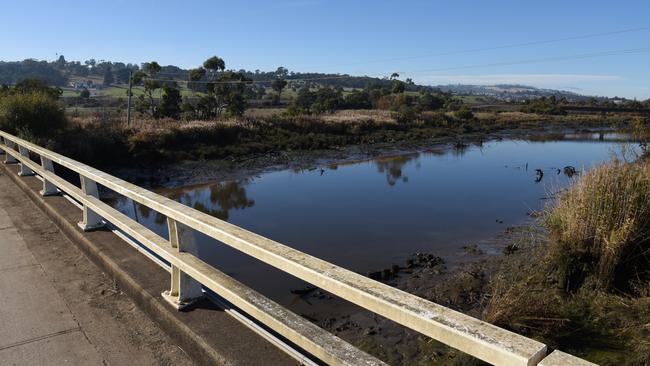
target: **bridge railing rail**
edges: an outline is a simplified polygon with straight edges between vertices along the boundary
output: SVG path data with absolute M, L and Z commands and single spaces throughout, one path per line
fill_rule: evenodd
M 103 221 L 109 222 L 133 238 L 148 249 L 171 264 L 171 286 L 162 296 L 179 309 L 201 296 L 201 286 L 210 289 L 266 326 L 326 363 L 340 365 L 379 365 L 383 363 L 244 285 L 203 261 L 194 254 L 193 231 L 200 232 L 222 243 L 346 300 L 459 350 L 492 364 L 505 365 L 544 365 L 543 359 L 547 356 L 547 346 L 541 343 L 389 286 L 264 237 L 214 217 L 5 132 L 0 130 L 0 149 L 6 153 L 5 163 L 20 163 L 20 175 L 38 174 L 43 180 L 42 196 L 52 195 L 61 190 L 83 205 L 83 219 L 79 224 L 82 230 L 92 230 L 102 226 Z M 168 217 L 169 240 L 160 236 L 99 199 L 98 184 Z M 81 189 L 55 173 L 54 163 L 79 174 Z M 38 156 L 40 164 L 30 158 L 30 153 Z M 551 355 L 558 356 L 558 350 Z

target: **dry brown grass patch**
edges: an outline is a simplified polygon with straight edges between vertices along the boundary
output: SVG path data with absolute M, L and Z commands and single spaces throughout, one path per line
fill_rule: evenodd
M 608 164 L 604 164 L 592 169 L 583 176 L 549 208 L 545 221 L 554 239 L 550 251 L 568 289 L 577 289 L 585 280 L 593 280 L 595 285 L 600 289 L 608 291 L 614 288 L 627 291 L 632 283 L 648 278 L 650 258 L 649 248 L 650 234 L 650 165 L 646 163 L 628 163 L 614 160 Z

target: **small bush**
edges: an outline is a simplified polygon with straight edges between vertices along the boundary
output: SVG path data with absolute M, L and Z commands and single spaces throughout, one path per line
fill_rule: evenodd
M 614 159 L 612 162 L 592 169 L 578 180 L 570 190 L 561 196 L 549 211 L 545 221 L 554 239 L 551 247 L 552 263 L 556 266 L 562 283 L 567 290 L 574 290 L 580 287 L 585 281 L 590 280 L 598 289 L 609 291 L 615 288 L 624 291 L 629 291 L 650 277 L 650 165 L 646 163 L 624 163 Z
M 462 120 L 470 120 L 474 118 L 474 116 L 473 112 L 469 108 L 465 106 L 461 106 L 458 110 L 454 112 L 454 117 L 455 117 Z
M 536 100 L 527 105 L 521 107 L 521 111 L 525 113 L 533 113 L 547 115 L 564 115 L 567 113 L 559 105 L 549 102 L 545 100 Z
M 418 115 L 416 111 L 413 107 L 405 106 L 407 105 L 402 105 L 399 109 L 396 116 L 396 119 L 398 123 L 403 124 L 414 122 L 418 116 Z
M 45 136 L 66 127 L 67 121 L 63 108 L 59 104 L 52 96 L 45 92 L 37 91 L 38 92 L 24 93 L 19 92 L 7 95 L 0 99 L 0 129 L 12 133 L 18 133 L 39 136 Z

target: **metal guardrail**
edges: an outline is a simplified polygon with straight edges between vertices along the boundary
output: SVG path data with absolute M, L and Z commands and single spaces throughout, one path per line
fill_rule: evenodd
M 210 289 L 266 326 L 326 363 L 337 365 L 384 365 L 380 361 L 242 284 L 196 257 L 192 231 L 200 232 L 225 244 L 353 303 L 484 361 L 499 365 L 537 365 L 547 355 L 546 345 L 381 283 L 241 228 L 51 151 L 0 130 L 0 149 L 6 152 L 5 163 L 20 163 L 20 175 L 40 175 L 43 181 L 42 196 L 56 194 L 58 189 L 69 195 L 83 205 L 83 221 L 78 224 L 84 230 L 97 229 L 106 220 L 171 264 L 171 287 L 162 296 L 179 309 L 202 295 L 201 286 Z M 169 241 L 98 199 L 98 184 L 166 216 L 169 230 Z M 80 175 L 81 189 L 55 174 L 53 162 Z M 39 155 L 41 164 L 30 159 L 30 153 Z

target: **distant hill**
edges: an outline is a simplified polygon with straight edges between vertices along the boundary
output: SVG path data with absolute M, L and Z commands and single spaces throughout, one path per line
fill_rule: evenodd
M 460 95 L 468 95 L 487 96 L 501 100 L 520 101 L 553 96 L 557 98 L 565 98 L 569 101 L 574 102 L 587 100 L 595 97 L 584 95 L 569 91 L 537 88 L 532 86 L 513 84 L 481 85 L 453 84 L 447 85 L 439 85 L 434 87 L 447 92 Z M 595 98 L 598 99 L 605 99 L 603 98 Z
M 140 66 L 136 64 L 129 64 L 100 60 L 68 61 L 61 55 L 58 60 L 49 62 L 31 59 L 10 62 L 0 61 L 0 84 L 14 84 L 26 78 L 34 78 L 44 80 L 52 85 L 77 89 L 88 84 L 100 86 L 108 71 L 112 76 L 112 85 L 123 85 L 127 83 L 129 72 L 138 70 Z M 605 100 L 624 101 L 623 98 L 594 97 L 563 90 L 545 89 L 525 85 L 511 84 L 483 85 L 454 84 L 433 86 L 414 84 L 407 78 L 404 90 L 414 92 L 437 89 L 459 95 L 480 96 L 498 100 L 515 102 L 553 96 L 559 99 L 564 98 L 571 103 L 594 99 L 601 101 Z M 302 86 L 328 86 L 338 88 L 352 88 L 357 89 L 375 86 L 380 87 L 390 87 L 391 82 L 387 77 L 383 78 L 326 73 L 306 73 L 290 71 L 280 66 L 276 71 L 261 71 L 235 70 L 244 74 L 249 79 L 269 88 L 271 79 L 282 78 L 289 81 L 289 85 L 293 90 Z M 163 66 L 157 78 L 184 82 L 187 81 L 189 70 L 172 65 Z

